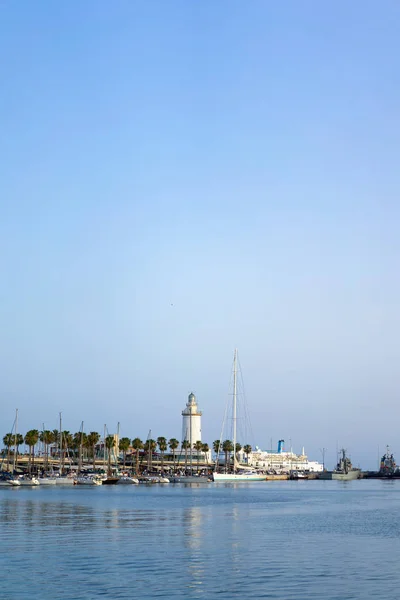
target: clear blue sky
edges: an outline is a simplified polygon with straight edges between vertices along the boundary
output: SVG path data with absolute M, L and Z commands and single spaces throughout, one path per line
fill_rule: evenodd
M 399 263 L 400 5 L 396 2 L 297 2 L 187 0 L 52 2 L 3 2 L 0 9 L 1 253 L 0 355 L 1 435 L 11 429 L 15 408 L 19 408 L 22 433 L 31 427 L 56 428 L 59 410 L 63 412 L 65 428 L 77 432 L 83 419 L 87 430 L 115 429 L 119 420 L 123 436 L 180 436 L 181 411 L 192 389 L 203 411 L 203 435 L 209 443 L 218 437 L 229 385 L 234 346 L 239 349 L 254 434 L 252 442 L 264 447 L 282 437 L 317 460 L 321 446 L 328 447 L 328 462 L 334 463 L 336 444 L 348 448 L 356 464 L 375 466 L 378 445 L 390 444 L 400 460 L 399 412 Z

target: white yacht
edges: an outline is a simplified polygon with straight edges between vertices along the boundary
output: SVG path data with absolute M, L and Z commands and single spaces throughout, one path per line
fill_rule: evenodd
M 131 484 L 139 484 L 139 480 L 136 478 L 130 476 L 124 475 L 120 477 L 118 481 L 118 485 L 124 484 L 122 485 Z
M 54 477 L 39 477 L 38 480 L 41 486 L 42 485 L 54 485 L 57 483 L 57 479 Z
M 56 484 L 59 485 L 74 485 L 76 482 L 76 477 L 73 475 L 68 475 L 64 476 L 60 476 L 55 478 L 56 480 Z
M 217 472 L 212 473 L 214 482 L 266 481 L 266 475 L 258 473 L 257 471 L 249 469 L 248 467 L 241 467 L 238 463 L 235 450 L 237 439 L 236 435 L 237 407 L 237 350 L 236 348 L 234 354 L 233 377 L 233 407 L 232 411 L 233 417 L 232 419 L 233 423 L 233 472 L 227 472 L 223 473 Z M 225 465 L 225 469 L 227 469 L 227 465 Z
M 35 486 L 39 486 L 40 484 L 39 480 L 35 477 L 21 476 L 16 479 L 11 481 L 10 484 L 16 486 L 14 485 L 21 486 L 31 486 L 29 487 Z
M 96 476 L 80 476 L 79 478 L 78 476 L 76 483 L 79 485 L 91 485 L 91 486 L 95 485 L 97 486 L 102 485 L 102 479 Z

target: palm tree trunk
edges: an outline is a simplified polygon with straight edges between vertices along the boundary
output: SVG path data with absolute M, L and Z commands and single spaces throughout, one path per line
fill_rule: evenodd
M 175 456 L 175 449 L 173 449 L 173 467 L 174 473 L 176 469 Z

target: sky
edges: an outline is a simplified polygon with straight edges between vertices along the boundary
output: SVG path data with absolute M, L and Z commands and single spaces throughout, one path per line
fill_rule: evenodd
M 396 1 L 278 2 L 226 0 L 72 1 L 66 3 L 19 1 L 0 4 L 0 220 L 1 436 L 10 431 L 18 408 L 19 430 L 56 428 L 61 411 L 65 430 L 108 430 L 130 437 L 181 437 L 181 414 L 191 390 L 196 394 L 203 417 L 203 442 L 219 438 L 226 402 L 230 398 L 233 351 L 238 348 L 253 439 L 239 441 L 268 448 L 282 438 L 298 452 L 304 446 L 311 459 L 319 460 L 325 447 L 328 466 L 335 464 L 336 448 L 346 447 L 356 465 L 373 469 L 388 443 L 400 462 L 399 419 L 400 355 L 399 204 L 400 6 Z

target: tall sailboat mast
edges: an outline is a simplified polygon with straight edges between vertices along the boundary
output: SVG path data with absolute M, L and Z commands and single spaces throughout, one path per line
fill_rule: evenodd
M 237 349 L 235 349 L 234 356 L 234 360 L 233 383 L 233 472 L 236 473 L 236 432 L 237 410 Z
M 62 439 L 62 414 L 60 411 L 59 416 L 59 466 L 59 472 L 61 476 L 63 472 L 63 467 L 62 452 L 63 448 Z
M 15 472 L 17 463 L 17 448 L 18 450 L 17 443 L 17 438 L 18 418 L 18 409 L 16 409 L 15 425 L 14 438 L 14 447 L 13 466 L 13 472 Z

